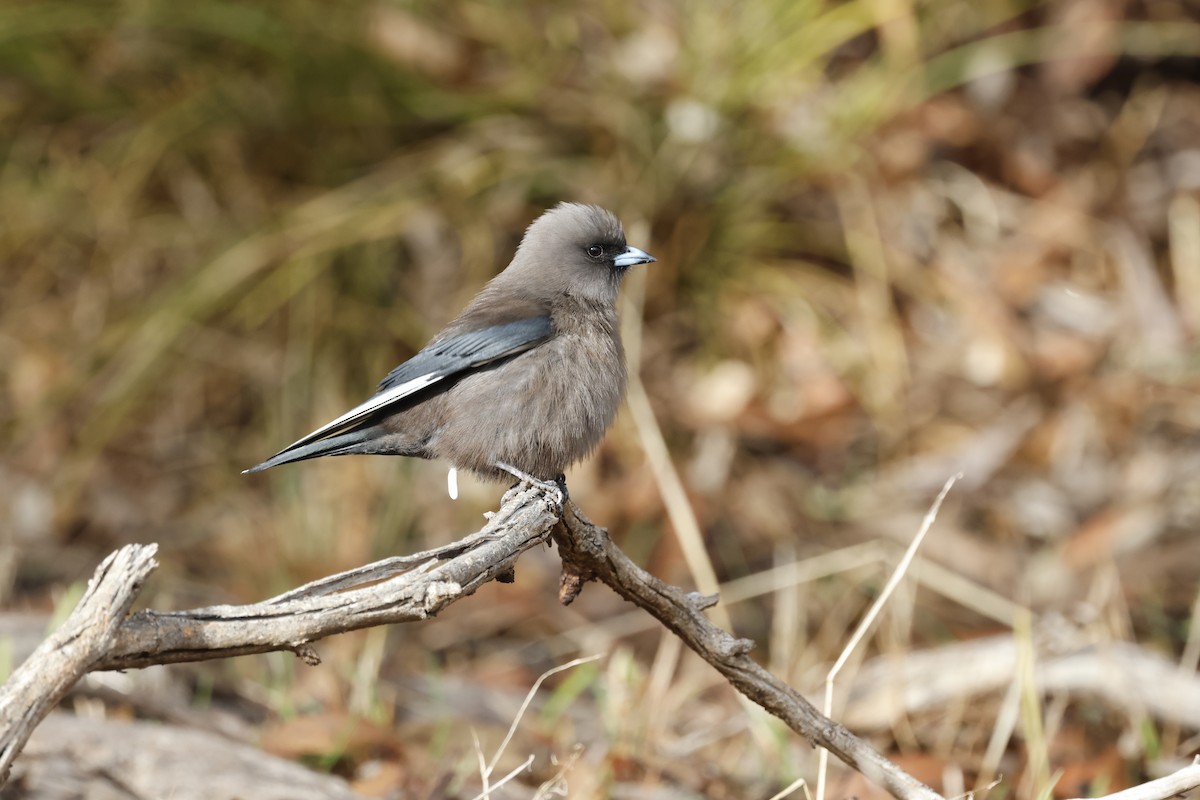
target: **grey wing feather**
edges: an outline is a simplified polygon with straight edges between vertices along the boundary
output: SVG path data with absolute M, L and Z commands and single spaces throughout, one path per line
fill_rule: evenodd
M 444 380 L 523 352 L 549 339 L 553 332 L 553 326 L 549 316 L 539 316 L 487 327 L 434 342 L 394 369 L 382 380 L 374 396 L 336 419 L 298 440 L 247 472 L 255 472 L 293 459 L 280 457 L 318 441 L 344 433 L 387 413 L 395 413 L 405 408 L 403 401 Z M 314 453 L 300 458 L 313 457 L 324 453 Z
M 409 360 L 394 368 L 380 383 L 377 389 L 380 393 L 424 375 L 439 372 L 449 375 L 478 367 L 525 350 L 548 339 L 554 330 L 549 316 L 541 316 L 483 328 L 431 343 Z

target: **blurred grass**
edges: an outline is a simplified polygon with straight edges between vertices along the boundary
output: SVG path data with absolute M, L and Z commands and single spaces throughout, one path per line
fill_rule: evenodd
M 0 566 L 6 605 L 41 605 L 123 540 L 162 541 L 164 566 L 152 584 L 156 605 L 255 600 L 321 574 L 472 530 L 496 491 L 468 484 L 459 505 L 444 500 L 443 466 L 389 459 L 336 459 L 244 478 L 239 470 L 361 399 L 390 367 L 420 347 L 510 256 L 524 226 L 543 208 L 565 198 L 606 204 L 660 261 L 646 273 L 639 365 L 722 580 L 865 539 L 909 536 L 905 515 L 964 462 L 976 483 L 931 557 L 993 592 L 1043 610 L 1091 600 L 1089 585 L 1120 556 L 1137 635 L 1182 650 L 1197 577 L 1186 534 L 1197 525 L 1195 304 L 1189 209 L 1195 204 L 1200 25 L 1187 3 L 1017 2 L 639 2 L 243 2 L 7 2 L 0 13 L 0 501 L 12 558 Z M 546 637 L 613 644 L 599 622 L 614 610 L 592 592 L 572 611 L 551 610 L 553 563 L 529 558 L 517 584 L 397 636 L 393 648 L 355 636 L 328 647 L 327 661 L 359 665 L 333 682 L 252 661 L 223 666 L 225 678 L 264 683 L 276 714 L 304 713 L 306 699 L 387 721 L 397 710 L 364 687 L 437 667 L 437 680 L 519 685 L 553 665 Z M 792 782 L 803 757 L 782 740 L 744 760 L 710 675 L 681 658 L 669 695 L 652 695 L 626 652 L 598 677 L 582 671 L 552 694 L 542 718 L 620 751 L 590 776 L 601 788 L 657 770 L 642 744 L 710 760 L 741 796 Z M 660 576 L 686 576 L 630 420 L 621 418 L 596 458 L 571 475 L 573 493 Z M 795 630 L 773 630 L 771 597 L 735 607 L 734 623 L 805 688 L 839 646 L 880 580 L 860 569 L 804 589 Z M 989 629 L 991 622 L 920 593 L 899 611 L 881 651 Z M 434 759 L 471 761 L 444 721 L 461 710 L 452 698 L 430 713 L 439 726 Z M 600 706 L 608 731 L 598 735 L 567 706 Z M 772 742 L 779 732 L 748 722 L 754 742 Z M 1000 424 L 1011 405 L 1029 425 Z M 711 748 L 694 743 L 706 725 L 715 731 Z

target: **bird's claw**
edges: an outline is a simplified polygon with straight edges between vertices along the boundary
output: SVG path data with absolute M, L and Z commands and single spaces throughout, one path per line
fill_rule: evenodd
M 537 478 L 505 462 L 496 462 L 495 467 L 511 474 L 523 483 L 536 487 L 549 499 L 553 502 L 554 507 L 561 513 L 567 494 L 565 488 L 565 482 L 560 475 L 559 480 L 551 481 L 545 481 Z

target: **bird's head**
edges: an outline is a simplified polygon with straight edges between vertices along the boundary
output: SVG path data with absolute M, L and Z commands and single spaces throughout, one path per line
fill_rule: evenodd
M 596 206 L 573 203 L 562 203 L 543 214 L 530 225 L 508 270 L 514 272 L 524 280 L 535 280 L 540 288 L 553 293 L 566 293 L 598 303 L 614 303 L 621 278 L 630 267 L 656 261 L 654 257 L 642 250 L 628 245 L 620 221 L 610 212 Z

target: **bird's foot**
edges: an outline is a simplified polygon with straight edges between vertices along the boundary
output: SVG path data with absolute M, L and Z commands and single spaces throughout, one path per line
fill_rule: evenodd
M 537 478 L 505 462 L 496 462 L 495 467 L 511 474 L 521 482 L 535 487 L 541 490 L 546 496 L 552 500 L 557 509 L 561 513 L 567 494 L 564 477 L 560 474 L 554 481 L 545 481 Z

